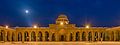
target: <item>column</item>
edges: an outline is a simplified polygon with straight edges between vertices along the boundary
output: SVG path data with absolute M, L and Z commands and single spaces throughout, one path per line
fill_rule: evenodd
M 98 31 L 98 40 L 97 41 L 101 40 L 100 39 L 100 33 Z
M 88 32 L 85 32 L 86 37 L 86 41 L 88 41 Z
M 52 41 L 52 37 L 53 33 L 49 32 L 49 39 L 48 37 L 49 41 Z
M 38 32 L 35 33 L 36 37 L 36 43 L 38 40 Z
M 29 33 L 29 41 L 31 41 L 31 32 L 27 32 Z
M 22 42 L 24 42 L 24 32 L 22 32 Z
M 93 31 L 92 33 L 92 41 L 94 41 L 94 40 L 95 35 Z
M 45 41 L 45 33 L 43 32 L 42 31 L 43 35 L 42 40 Z
M 5 32 L 5 43 L 7 40 L 7 32 Z
M 114 33 L 114 41 L 116 41 L 116 37 L 117 37 L 116 33 Z
M 82 32 L 80 32 L 80 41 L 82 41 Z
M 55 40 L 58 41 L 59 41 L 59 34 L 56 33 L 55 36 L 56 37 Z
M 76 41 L 76 38 L 75 40 L 76 36 L 74 32 L 73 35 L 73 41 Z
M 68 42 L 70 38 L 70 33 L 66 35 L 67 39 Z

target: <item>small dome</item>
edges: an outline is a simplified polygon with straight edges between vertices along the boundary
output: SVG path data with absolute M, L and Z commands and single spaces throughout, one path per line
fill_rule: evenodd
M 64 14 L 60 14 L 56 20 L 56 23 L 59 24 L 63 23 L 64 24 L 68 24 L 69 22 L 69 21 L 66 15 Z
M 67 18 L 67 16 L 63 14 L 62 14 L 57 17 L 59 18 Z

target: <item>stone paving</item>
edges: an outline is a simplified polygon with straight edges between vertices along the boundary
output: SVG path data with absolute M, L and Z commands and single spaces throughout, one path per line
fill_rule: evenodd
M 25 43 L 21 42 L 0 42 L 0 45 L 120 45 L 120 42 L 23 42 Z

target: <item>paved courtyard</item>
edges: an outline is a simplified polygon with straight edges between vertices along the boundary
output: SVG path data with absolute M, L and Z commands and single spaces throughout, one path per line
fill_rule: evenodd
M 120 45 L 120 42 L 23 42 L 25 43 L 21 42 L 0 42 L 0 45 Z

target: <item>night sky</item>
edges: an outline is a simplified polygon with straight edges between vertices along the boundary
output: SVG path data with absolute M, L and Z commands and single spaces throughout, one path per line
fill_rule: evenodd
M 56 23 L 55 22 L 55 21 L 57 17 L 61 13 L 63 13 L 68 16 L 68 17 L 70 21 L 70 23 L 75 24 L 78 26 L 82 26 L 86 24 L 87 23 L 91 24 L 93 26 L 101 26 L 99 27 L 104 26 L 102 27 L 106 26 L 108 27 L 115 26 L 119 26 L 120 24 L 120 0 L 0 0 L 0 25 L 4 26 L 5 25 L 14 26 L 12 27 L 19 26 L 32 26 L 34 24 L 39 24 L 39 26 L 48 26 L 48 24 Z M 25 10 L 29 10 L 29 13 L 27 14 L 26 15 Z

